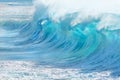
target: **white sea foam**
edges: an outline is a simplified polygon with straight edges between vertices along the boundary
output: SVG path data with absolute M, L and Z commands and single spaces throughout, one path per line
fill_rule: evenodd
M 102 72 L 98 72 L 86 73 L 80 73 L 80 70 L 78 69 L 71 69 L 67 68 L 69 69 L 56 68 L 52 68 L 48 66 L 44 67 L 46 66 L 39 65 L 39 66 L 34 63 L 35 62 L 19 61 L 0 61 L 0 80 L 120 80 L 120 78 L 113 78 L 110 76 L 110 72 L 106 71 Z
M 77 13 L 78 13 L 78 17 L 77 15 L 75 19 L 74 17 L 74 19 L 71 23 L 71 25 L 74 25 L 78 23 L 82 23 L 84 21 L 90 21 L 91 19 L 95 19 L 100 18 L 101 15 L 103 15 L 103 17 L 101 19 L 100 23 L 98 23 L 97 28 L 98 30 L 105 29 L 113 30 L 120 29 L 118 22 L 119 23 L 118 17 L 117 19 L 116 16 L 112 15 L 111 14 L 119 15 L 120 13 L 120 8 L 119 10 L 120 4 L 120 0 L 115 1 L 113 0 L 89 0 L 91 1 L 87 0 L 48 0 L 50 1 L 46 0 L 35 0 L 34 5 L 38 5 L 37 6 L 41 4 L 47 7 L 48 9 L 48 13 L 51 18 L 56 21 L 58 21 L 62 18 L 60 17 L 65 17 L 66 14 Z M 104 16 L 104 14 L 109 14 L 111 15 L 106 15 Z

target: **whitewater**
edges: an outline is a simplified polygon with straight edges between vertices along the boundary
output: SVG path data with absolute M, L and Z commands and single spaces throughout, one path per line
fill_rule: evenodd
M 1 1 L 0 2 L 0 79 L 3 80 L 120 80 L 120 22 L 120 9 L 119 11 L 120 4 L 120 0 L 115 1 L 113 0 L 105 0 L 107 1 L 99 0 L 98 1 L 94 0 L 89 1 L 87 0 L 75 0 L 77 1 L 71 0 L 72 1 L 66 0 L 67 1 L 61 0 L 48 0 L 50 1 L 44 0 L 19 0 L 15 1 L 13 0 L 7 1 L 9 0 Z

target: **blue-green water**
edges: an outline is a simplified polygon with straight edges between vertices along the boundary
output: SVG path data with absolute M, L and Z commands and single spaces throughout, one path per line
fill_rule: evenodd
M 119 76 L 120 64 L 120 48 L 119 50 L 120 44 L 120 27 L 119 29 L 120 23 L 119 24 L 120 19 L 120 16 L 117 14 L 102 14 L 96 18 L 85 19 L 84 21 L 80 22 L 78 22 L 74 25 L 71 24 L 73 21 L 80 13 L 73 13 L 64 15 L 59 21 L 56 21 L 51 18 L 48 13 L 48 9 L 42 5 L 40 5 L 35 8 L 35 11 L 29 20 L 16 20 L 12 19 L 5 20 L 1 20 L 0 25 L 0 59 L 3 60 L 12 60 L 33 61 L 41 65 L 48 65 L 52 67 L 62 68 L 66 68 L 81 69 L 83 73 L 101 72 L 104 71 L 111 71 L 111 76 Z M 18 17 L 26 18 L 28 16 L 24 15 L 20 16 L 15 17 L 15 19 Z M 6 18 L 7 19 L 8 15 Z

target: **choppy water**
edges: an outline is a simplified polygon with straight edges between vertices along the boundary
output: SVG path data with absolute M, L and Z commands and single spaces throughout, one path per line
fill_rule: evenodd
M 1 4 L 2 9 L 1 7 L 0 16 L 0 59 L 3 60 L 16 60 L 29 61 L 33 61 L 39 65 L 45 66 L 46 65 L 56 68 L 63 69 L 63 68 L 68 69 L 77 69 L 80 74 L 94 73 L 95 72 L 100 73 L 105 71 L 109 71 L 111 74 L 108 76 L 113 77 L 119 77 L 120 73 L 120 48 L 119 50 L 120 44 L 120 16 L 119 14 L 105 13 L 96 16 L 91 16 L 85 17 L 79 15 L 83 15 L 83 13 L 77 12 L 73 13 L 69 13 L 61 17 L 57 20 L 53 18 L 49 15 L 49 11 L 47 7 L 41 4 L 33 7 L 32 3 L 28 4 L 25 4 L 21 6 L 21 4 L 16 6 L 16 2 L 14 5 L 5 4 Z M 78 77 L 76 79 L 80 80 L 78 78 Z

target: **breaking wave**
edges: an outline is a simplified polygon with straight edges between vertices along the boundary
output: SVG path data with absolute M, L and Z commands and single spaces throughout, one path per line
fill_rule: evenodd
M 32 19 L 30 20 L 17 20 L 19 21 L 11 20 L 1 21 L 0 24 L 0 59 L 3 60 L 31 60 L 41 63 L 39 64 L 49 65 L 57 67 L 66 67 L 79 68 L 83 70 L 84 72 L 95 71 L 104 71 L 108 70 L 113 71 L 112 75 L 119 75 L 120 65 L 120 48 L 119 50 L 120 44 L 120 25 L 119 20 L 120 22 L 120 16 L 115 14 L 111 14 L 107 13 L 108 14 L 102 14 L 96 17 L 87 17 L 87 18 L 83 16 L 79 17 L 80 13 L 71 13 L 61 17 L 58 21 L 51 18 L 47 12 L 47 8 L 39 6 L 37 6 Z M 83 17 L 82 19 L 80 18 Z

